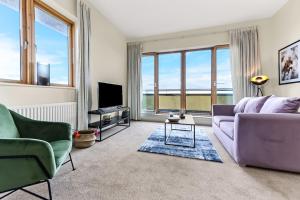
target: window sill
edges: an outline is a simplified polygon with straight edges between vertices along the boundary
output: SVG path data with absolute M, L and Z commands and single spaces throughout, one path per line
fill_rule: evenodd
M 0 86 L 8 86 L 23 87 L 41 88 L 57 89 L 66 89 L 73 90 L 77 89 L 75 87 L 61 86 L 49 86 L 35 85 L 27 84 L 17 83 L 1 82 L 0 81 Z

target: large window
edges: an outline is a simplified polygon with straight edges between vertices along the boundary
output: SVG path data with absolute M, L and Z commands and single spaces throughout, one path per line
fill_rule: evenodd
M 73 22 L 68 19 L 41 1 L 39 0 L 0 0 L 0 79 L 3 81 L 10 81 L 28 84 L 37 84 L 38 80 L 41 76 L 39 66 L 46 66 L 48 71 L 42 75 L 47 81 L 51 85 L 73 86 L 73 37 Z
M 20 47 L 21 43 L 20 36 L 20 30 L 21 26 L 20 21 L 20 4 L 19 0 L 0 0 L 0 79 L 2 80 L 21 81 L 21 51 Z
M 181 78 L 181 54 L 179 53 L 170 53 L 166 54 L 161 54 L 158 56 L 159 60 L 158 59 L 159 67 L 158 79 L 159 97 L 158 101 L 159 103 L 159 108 L 161 111 L 166 110 L 179 110 L 180 108 Z
M 233 102 L 233 97 L 232 86 L 231 75 L 230 54 L 230 52 L 228 48 L 218 48 L 216 52 L 216 56 L 217 64 L 216 62 L 217 74 L 216 79 L 217 86 L 216 84 L 217 94 L 217 103 L 220 104 L 232 104 Z
M 142 72 L 143 94 L 143 111 L 150 111 L 163 112 L 176 111 L 183 109 L 190 113 L 207 113 L 211 111 L 211 105 L 215 103 L 224 104 L 232 104 L 232 87 L 231 80 L 230 57 L 230 51 L 227 45 L 223 46 L 218 46 L 204 49 L 188 50 L 174 52 L 160 53 L 155 53 L 144 55 L 142 59 Z
M 210 111 L 211 103 L 211 58 L 212 52 L 210 49 L 208 50 L 191 51 L 186 53 L 186 109 L 193 112 L 204 111 Z
M 142 77 L 142 110 L 145 111 L 154 111 L 154 81 L 155 83 L 154 74 L 154 68 L 155 64 L 154 56 L 152 55 L 146 55 L 142 57 L 142 72 L 143 76 Z

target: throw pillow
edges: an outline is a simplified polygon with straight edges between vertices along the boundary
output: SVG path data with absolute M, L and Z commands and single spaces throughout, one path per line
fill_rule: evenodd
M 247 103 L 251 98 L 252 97 L 245 97 L 242 99 L 235 105 L 234 110 L 234 114 L 239 113 L 243 113 L 246 105 Z
M 265 96 L 261 97 L 252 97 L 247 103 L 244 110 L 244 113 L 259 113 L 264 104 L 270 96 Z
M 300 106 L 300 98 L 296 97 L 281 97 L 271 96 L 265 103 L 262 108 L 260 112 L 261 113 L 296 113 L 298 110 Z

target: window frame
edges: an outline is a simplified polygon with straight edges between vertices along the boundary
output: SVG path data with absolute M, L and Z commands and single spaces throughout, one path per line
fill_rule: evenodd
M 44 11 L 48 14 L 66 23 L 69 27 L 69 39 L 68 58 L 69 60 L 68 65 L 69 75 L 68 80 L 68 84 L 58 84 L 50 83 L 50 86 L 67 87 L 75 87 L 75 82 L 74 78 L 75 74 L 75 54 L 74 50 L 75 42 L 75 23 L 71 20 L 49 5 L 41 0 L 20 0 L 20 60 L 21 58 L 20 67 L 20 80 L 0 79 L 0 82 L 13 83 L 33 85 L 37 85 L 36 74 L 36 63 L 35 40 L 35 7 L 37 7 Z
M 157 113 L 162 113 L 159 108 L 159 76 L 158 71 L 159 73 L 159 61 L 158 56 L 162 54 L 179 53 L 181 53 L 181 82 L 180 103 L 180 109 L 182 109 L 186 110 L 186 54 L 187 52 L 191 52 L 207 50 L 211 50 L 211 105 L 216 104 L 217 102 L 217 50 L 219 49 L 230 48 L 228 43 L 223 45 L 218 45 L 210 47 L 205 48 L 201 48 L 189 49 L 173 51 L 155 52 L 146 52 L 141 55 L 145 56 L 149 55 L 154 56 L 154 112 Z
M 26 30 L 26 26 L 23 19 L 24 19 L 25 15 L 24 16 L 25 11 L 25 7 L 26 1 L 22 0 L 19 0 L 19 17 L 20 21 L 19 28 L 19 37 L 20 41 L 19 45 L 20 55 L 20 78 L 19 80 L 15 80 L 11 79 L 0 78 L 0 82 L 13 83 L 19 83 L 17 84 L 24 83 L 25 81 L 25 71 L 23 67 L 24 63 L 24 50 L 23 46 L 24 42 L 24 35 L 23 30 Z

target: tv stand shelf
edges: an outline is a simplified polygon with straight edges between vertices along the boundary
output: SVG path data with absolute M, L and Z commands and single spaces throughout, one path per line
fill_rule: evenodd
M 100 142 L 124 130 L 129 127 L 130 127 L 130 108 L 128 107 L 110 107 L 112 108 L 107 108 L 89 111 L 88 114 L 91 115 L 99 115 L 99 121 L 93 122 L 88 124 L 89 128 L 96 128 L 100 130 L 100 134 L 97 137 L 96 141 Z M 108 136 L 104 137 L 103 138 L 102 133 L 106 130 L 116 127 L 117 126 L 123 126 L 124 128 L 113 133 Z M 108 115 L 112 115 L 110 114 L 114 114 L 109 121 L 105 121 L 102 116 Z

